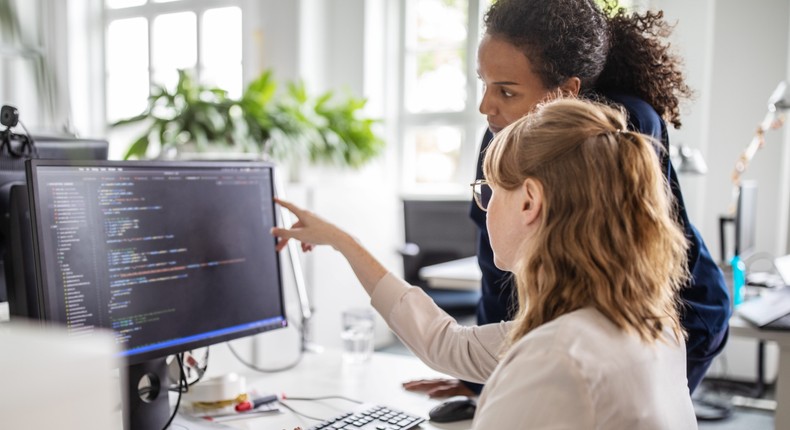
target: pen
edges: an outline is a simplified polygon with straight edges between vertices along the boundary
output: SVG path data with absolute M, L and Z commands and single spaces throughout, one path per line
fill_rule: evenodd
M 240 403 L 235 406 L 235 410 L 238 412 L 243 412 L 247 411 L 252 410 L 262 405 L 274 402 L 278 400 L 278 396 L 276 394 L 273 394 L 245 401 Z

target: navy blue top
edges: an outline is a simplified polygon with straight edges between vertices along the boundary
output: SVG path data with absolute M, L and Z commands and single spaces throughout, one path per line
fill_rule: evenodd
M 687 332 L 687 371 L 689 379 L 689 386 L 692 391 L 702 378 L 712 360 L 724 346 L 727 336 L 730 313 L 730 300 L 722 272 L 712 258 L 700 234 L 689 221 L 676 173 L 669 159 L 669 142 L 666 124 L 649 104 L 639 98 L 623 94 L 609 93 L 606 98 L 623 106 L 627 110 L 630 129 L 656 138 L 663 144 L 665 151 L 660 156 L 665 174 L 668 178 L 677 206 L 677 213 L 690 243 L 688 254 L 688 264 L 692 277 L 689 285 L 680 292 L 684 305 L 681 315 L 682 325 Z M 512 275 L 496 268 L 485 223 L 487 215 L 472 202 L 470 215 L 478 227 L 478 262 L 482 272 L 482 295 L 477 311 L 478 325 L 511 319 L 517 304 L 511 280 Z M 483 178 L 482 167 L 483 154 L 493 136 L 490 131 L 486 131 L 478 158 L 477 179 Z

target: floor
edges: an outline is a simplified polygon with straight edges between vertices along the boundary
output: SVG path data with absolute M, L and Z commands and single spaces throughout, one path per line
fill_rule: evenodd
M 712 421 L 698 421 L 699 429 L 704 430 L 770 430 L 774 428 L 773 412 L 749 407 L 730 407 L 731 415 L 723 419 Z M 733 395 L 745 394 L 746 389 L 713 380 L 705 380 L 695 393 L 695 397 L 717 404 L 729 405 Z M 378 350 L 378 351 L 405 355 L 413 355 L 403 344 L 396 340 L 394 343 Z M 698 416 L 718 412 L 705 407 L 703 403 L 695 401 L 695 408 L 698 412 Z M 773 387 L 769 386 L 762 398 L 771 401 L 774 397 Z M 736 402 L 744 397 L 735 397 Z
M 729 430 L 747 429 L 751 430 L 770 429 L 774 428 L 773 410 L 770 409 L 775 398 L 774 386 L 770 385 L 758 400 L 752 398 L 748 387 L 725 381 L 706 379 L 695 392 L 694 396 L 696 409 L 698 413 L 698 417 L 712 411 L 698 400 L 711 399 L 716 404 L 724 404 L 730 407 L 732 414 L 727 418 L 714 421 L 698 421 L 700 429 Z M 732 404 L 744 404 L 745 402 L 752 406 L 732 406 Z
M 748 409 L 736 409 L 734 413 L 729 418 L 719 421 L 712 421 L 708 422 L 698 421 L 699 429 L 726 430 L 759 430 L 763 429 L 768 430 L 774 428 L 773 413 L 761 411 L 756 411 Z

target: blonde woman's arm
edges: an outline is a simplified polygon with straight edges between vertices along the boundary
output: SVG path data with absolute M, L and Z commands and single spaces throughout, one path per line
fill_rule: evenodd
M 348 233 L 312 213 L 285 201 L 277 200 L 279 204 L 291 211 L 299 219 L 290 229 L 272 228 L 272 234 L 279 238 L 277 249 L 282 250 L 289 239 L 300 240 L 303 250 L 309 250 L 314 245 L 330 245 L 344 256 L 365 290 L 371 297 L 371 303 L 384 318 L 390 327 L 419 358 L 434 369 L 469 381 L 484 382 L 496 367 L 498 354 L 507 332 L 507 323 L 494 324 L 477 327 L 460 327 L 454 319 L 441 310 L 421 289 L 408 285 L 405 281 L 392 274 L 355 239 Z

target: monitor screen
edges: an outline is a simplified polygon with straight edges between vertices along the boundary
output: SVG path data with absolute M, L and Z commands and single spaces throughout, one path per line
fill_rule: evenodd
M 739 191 L 738 202 L 736 214 L 735 230 L 735 255 L 743 259 L 754 253 L 756 244 L 757 204 L 757 185 L 756 181 L 742 181 Z
M 285 326 L 279 257 L 269 230 L 275 223 L 273 168 L 269 163 L 233 162 L 110 162 L 30 160 L 28 170 L 40 312 L 42 319 L 61 322 L 72 335 L 88 334 L 100 327 L 114 330 L 115 339 L 130 364 Z
M 26 183 L 25 174 L 25 160 L 30 156 L 16 157 L 6 153 L 0 154 L 0 302 L 8 300 L 14 292 L 9 290 L 15 287 L 11 273 L 13 263 L 23 263 L 19 261 L 11 262 L 10 247 L 11 237 L 18 232 L 12 231 L 12 224 L 11 220 L 13 216 L 12 192 L 14 187 L 24 188 Z M 43 159 L 94 160 L 106 160 L 108 155 L 108 144 L 107 140 L 90 139 L 56 136 L 33 136 L 37 152 L 37 157 Z M 20 209 L 23 213 L 27 211 L 26 207 Z M 18 201 L 26 204 L 26 199 Z M 8 144 L 15 144 L 19 142 L 12 142 Z

